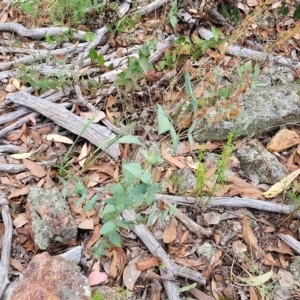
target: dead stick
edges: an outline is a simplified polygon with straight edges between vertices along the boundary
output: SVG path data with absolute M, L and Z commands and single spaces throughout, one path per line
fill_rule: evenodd
M 12 222 L 10 214 L 9 205 L 8 201 L 7 201 L 4 193 L 1 193 L 0 198 L 0 205 L 2 209 L 2 216 L 5 227 L 5 231 L 3 237 L 2 252 L 1 256 L 0 269 L 0 298 L 1 298 L 5 290 L 7 285 L 9 284 L 8 273 L 10 257 L 11 252 L 12 232 Z

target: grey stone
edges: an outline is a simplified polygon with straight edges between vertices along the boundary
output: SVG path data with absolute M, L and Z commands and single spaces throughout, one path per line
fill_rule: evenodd
M 54 241 L 59 241 L 59 243 L 65 243 L 71 240 L 77 236 L 77 227 L 73 218 L 72 218 L 68 204 L 60 193 L 49 190 L 45 190 L 38 187 L 31 187 L 29 193 L 27 204 L 26 212 L 28 219 L 33 239 L 37 247 L 42 250 L 46 250 L 56 242 Z
M 258 144 L 254 141 L 249 141 L 248 143 L 244 144 L 241 148 L 237 150 L 237 158 L 239 159 L 242 170 L 243 170 L 251 174 L 256 173 L 261 183 L 273 184 L 279 181 L 288 174 L 288 170 L 280 163 L 275 155 L 269 152 L 263 147 Z
M 223 105 L 217 108 L 208 108 L 205 116 L 199 120 L 194 132 L 194 140 L 200 142 L 218 140 L 225 140 L 230 132 L 234 132 L 236 137 L 243 136 L 247 136 L 269 131 L 284 124 L 298 123 L 300 120 L 300 96 L 297 94 L 300 89 L 299 85 L 290 83 L 285 85 L 265 87 L 258 87 L 254 89 L 249 89 L 241 98 L 241 102 L 240 114 L 236 119 L 215 122 L 216 118 L 224 109 Z

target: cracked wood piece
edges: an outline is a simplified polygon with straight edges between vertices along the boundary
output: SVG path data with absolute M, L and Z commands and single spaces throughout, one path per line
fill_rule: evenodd
M 0 146 L 0 153 L 19 153 L 19 151 L 20 147 L 15 145 L 13 145 L 7 144 L 9 145 L 4 145 Z
M 55 36 L 60 35 L 65 32 L 68 31 L 68 28 L 61 27 L 57 27 L 41 28 L 28 29 L 20 24 L 16 23 L 11 23 L 7 22 L 9 23 L 0 23 L 0 32 L 13 32 L 23 37 L 27 37 L 33 39 L 39 39 L 43 38 L 46 34 L 51 37 Z M 74 33 L 74 39 L 81 41 L 85 41 L 84 37 L 86 33 L 85 31 L 77 30 Z
M 65 48 L 53 50 L 52 51 L 44 50 L 40 50 L 33 55 L 27 55 L 23 57 L 8 62 L 2 63 L 0 63 L 0 70 L 2 71 L 8 69 L 12 66 L 19 64 L 31 63 L 32 62 L 44 59 L 52 55 L 62 55 L 67 54 L 72 52 L 76 53 L 81 52 L 88 43 L 81 43 L 83 44 L 69 46 Z
M 199 225 L 189 218 L 178 209 L 176 209 L 175 213 L 175 217 L 182 223 L 192 232 L 198 237 L 200 237 L 200 238 L 204 236 L 209 237 L 211 237 L 213 233 L 211 229 L 206 229 L 203 227 Z M 173 206 L 165 199 L 163 199 L 163 203 L 167 205 L 168 208 L 170 208 Z
M 9 133 L 14 130 L 22 126 L 23 124 L 28 122 L 31 121 L 29 117 L 27 116 L 25 116 L 12 124 L 5 127 L 1 130 L 0 131 L 0 137 L 4 137 Z M 59 104 L 59 106 L 64 107 L 68 107 L 72 105 L 73 104 L 69 103 L 65 102 L 66 103 Z M 35 112 L 32 112 L 31 115 L 36 118 L 40 115 L 39 114 Z
M 25 171 L 27 171 L 27 167 L 26 169 L 25 165 L 21 164 L 0 164 L 0 172 L 15 173 L 19 173 Z
M 0 298 L 1 298 L 6 288 L 6 287 L 9 283 L 8 274 L 9 266 L 11 251 L 12 231 L 13 229 L 11 217 L 9 208 L 9 204 L 6 198 L 4 193 L 0 193 L 0 204 L 2 216 L 3 221 L 5 226 L 5 230 L 2 241 L 3 242 L 2 247 L 1 259 L 0 264 Z
M 152 234 L 144 224 L 138 224 L 140 225 L 135 225 L 132 229 L 135 233 L 142 241 L 153 255 L 160 257 L 166 266 L 167 269 L 175 276 L 190 279 L 201 284 L 205 284 L 206 280 L 203 275 L 187 267 L 184 268 L 171 261 L 169 257 L 165 251 Z M 122 214 L 123 218 L 128 221 L 132 221 L 136 219 L 136 215 L 134 211 L 130 210 L 125 210 Z
M 163 278 L 163 284 L 169 300 L 179 300 L 181 299 L 178 291 L 178 286 L 175 281 L 170 280 L 166 279 L 165 281 Z M 174 279 L 173 274 L 167 269 L 162 268 L 164 267 L 159 267 L 161 276 L 166 278 L 170 278 Z
M 287 215 L 292 214 L 292 217 L 296 219 L 300 219 L 300 212 L 295 210 L 297 205 L 287 205 L 281 204 L 249 198 L 229 197 L 215 197 L 211 198 L 207 197 L 198 198 L 190 197 L 185 197 L 169 195 L 157 194 L 155 198 L 156 201 L 162 201 L 165 199 L 172 203 L 175 203 L 181 205 L 187 205 L 196 204 L 200 206 L 205 208 L 220 207 L 245 207 L 258 210 L 271 212 L 280 213 Z
M 155 0 L 154 2 L 150 3 L 150 4 L 143 7 L 139 8 L 133 12 L 137 13 L 146 14 L 152 12 L 157 9 L 166 4 L 170 0 Z
M 112 158 L 117 159 L 119 158 L 120 152 L 117 144 L 113 144 L 106 149 L 108 141 L 112 136 L 111 131 L 105 127 L 98 124 L 90 123 L 88 127 L 84 129 L 88 122 L 88 121 L 72 113 L 65 108 L 60 105 L 32 96 L 26 93 L 20 91 L 20 92 L 9 94 L 7 97 L 7 99 L 19 104 L 26 106 L 36 111 L 50 119 L 60 126 L 66 129 L 75 134 L 83 137 L 97 147 L 99 147 L 111 156 Z
M 18 119 L 23 116 L 27 114 L 27 115 L 31 113 L 32 111 L 31 109 L 24 107 L 23 107 L 14 111 L 4 114 L 0 116 L 0 125 L 2 125 L 12 121 Z
M 296 239 L 289 235 L 280 233 L 277 235 L 290 247 L 297 253 L 300 254 L 300 242 L 296 240 Z
M 291 59 L 279 56 L 271 55 L 258 51 L 257 51 L 234 45 L 229 45 L 226 49 L 226 53 L 231 55 L 234 56 L 245 58 L 252 58 L 258 61 L 264 61 L 268 60 L 284 66 L 286 66 L 296 71 L 300 66 L 300 63 L 296 61 L 291 60 Z M 199 28 L 198 29 L 198 33 L 203 39 L 208 40 L 213 37 L 213 36 L 212 32 L 202 27 L 201 27 Z

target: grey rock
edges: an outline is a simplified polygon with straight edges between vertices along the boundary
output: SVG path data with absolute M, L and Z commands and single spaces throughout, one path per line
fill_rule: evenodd
M 241 148 L 237 150 L 237 158 L 239 159 L 242 170 L 243 170 L 251 174 L 257 174 L 259 179 L 261 183 L 273 184 L 281 180 L 284 176 L 288 174 L 288 170 L 280 163 L 275 155 L 269 152 L 263 147 L 258 144 L 254 141 L 249 141 L 248 143 L 244 144 Z
M 47 249 L 58 240 L 61 243 L 65 243 L 71 240 L 77 236 L 77 227 L 73 218 L 72 218 L 68 204 L 60 193 L 49 190 L 45 190 L 38 187 L 31 187 L 29 193 L 26 211 L 32 235 L 35 243 L 38 248 L 45 251 Z
M 187 167 L 184 168 L 176 170 L 174 174 L 177 176 L 178 176 L 178 180 L 180 184 L 179 188 L 178 186 L 179 193 L 186 193 L 187 190 L 190 190 L 194 188 L 197 182 L 196 178 L 193 172 Z
M 297 123 L 300 119 L 300 98 L 297 93 L 300 89 L 299 85 L 290 83 L 285 85 L 265 87 L 259 87 L 248 90 L 241 98 L 241 102 L 240 114 L 236 119 L 215 122 L 216 118 L 224 108 L 221 106 L 217 108 L 208 108 L 205 117 L 200 119 L 194 131 L 194 140 L 198 142 L 217 140 L 225 140 L 230 132 L 234 132 L 236 137 L 243 136 L 247 136 L 269 131 L 284 124 Z

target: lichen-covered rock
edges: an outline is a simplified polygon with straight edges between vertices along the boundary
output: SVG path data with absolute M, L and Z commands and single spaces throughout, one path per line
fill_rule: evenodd
M 57 242 L 61 244 L 71 240 L 77 236 L 77 227 L 73 218 L 72 218 L 68 204 L 60 193 L 36 187 L 31 187 L 29 193 L 27 202 L 26 213 L 29 224 L 31 235 L 38 249 L 45 250 Z
M 261 183 L 273 184 L 279 181 L 288 174 L 288 170 L 279 162 L 276 156 L 265 149 L 265 148 L 254 141 L 249 141 L 248 143 L 244 144 L 241 148 L 237 150 L 237 158 L 239 159 L 242 170 L 246 171 L 251 174 L 257 174 Z
M 242 95 L 240 103 L 241 105 L 240 114 L 236 119 L 228 120 L 215 121 L 219 113 L 214 107 L 208 108 L 205 116 L 199 120 L 194 132 L 194 140 L 198 142 L 220 140 L 225 140 L 230 132 L 234 132 L 236 137 L 241 136 L 246 136 L 269 131 L 280 125 L 299 122 L 300 116 L 300 96 L 297 94 L 300 88 L 297 84 L 290 83 L 278 86 L 258 87 L 254 89 L 249 89 L 246 93 Z
M 91 296 L 91 290 L 88 284 L 88 281 L 86 277 L 80 273 L 80 268 L 73 263 L 61 257 L 52 257 L 46 252 L 44 252 L 35 256 L 25 270 L 20 280 L 10 296 L 8 296 L 8 300 L 46 299 L 51 300 L 88 300 Z

